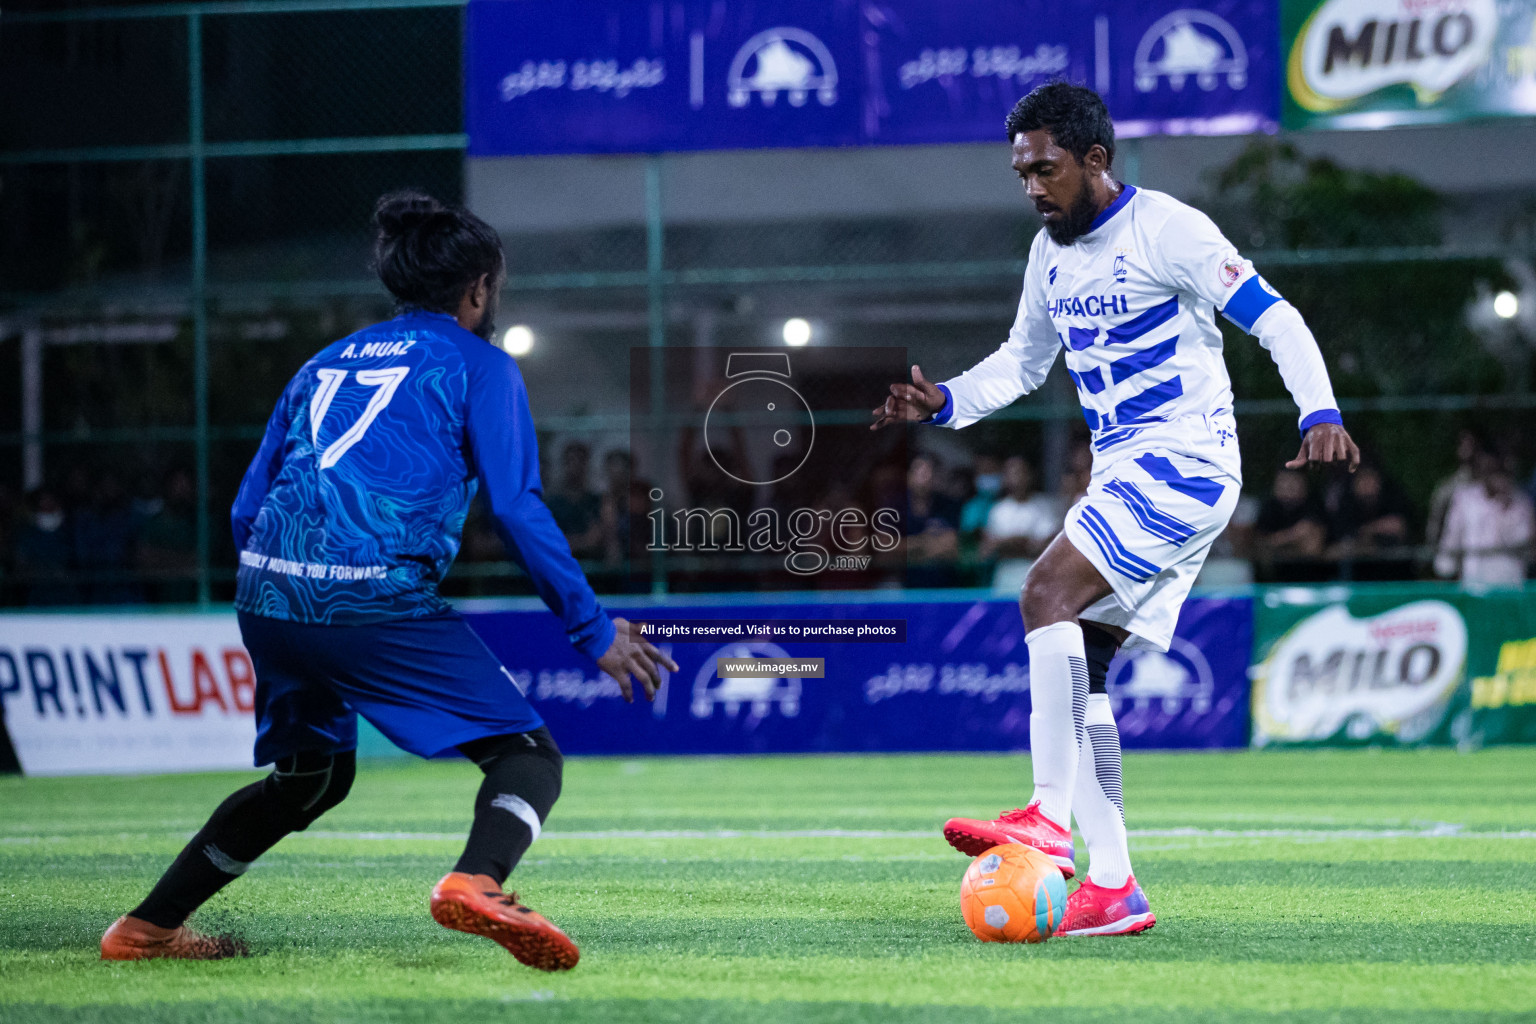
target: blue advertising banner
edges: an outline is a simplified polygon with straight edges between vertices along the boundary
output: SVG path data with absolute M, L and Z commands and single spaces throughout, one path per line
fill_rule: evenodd
M 566 751 L 573 754 L 703 754 L 1026 749 L 1030 706 L 1028 656 L 1016 602 L 980 601 L 805 603 L 675 606 L 614 610 L 634 621 L 906 620 L 906 643 L 795 642 L 791 639 L 659 644 L 680 664 L 679 673 L 667 673 L 655 703 L 624 704 L 617 686 L 571 649 L 556 619 L 542 611 L 468 612 L 466 618 L 524 689 Z M 1123 656 L 1112 665 L 1107 685 L 1125 746 L 1132 749 L 1233 748 L 1248 744 L 1249 688 L 1247 674 L 1253 620 L 1252 599 L 1196 598 L 1186 602 L 1171 651 Z M 717 658 L 824 659 L 824 677 L 718 678 Z
M 879 84 L 865 97 L 867 137 L 858 141 L 877 144 L 1001 141 L 1003 120 L 1019 97 L 1043 82 L 1060 77 L 1094 87 L 1106 100 L 1121 138 L 1157 134 L 1228 134 L 1274 130 L 1278 117 L 1278 13 L 1273 0 L 1207 0 L 1197 6 L 1172 2 L 1135 3 L 1117 0 L 1072 5 L 999 0 L 940 3 L 907 1 L 864 6 L 871 37 L 869 82 Z
M 1281 65 L 1277 3 L 1272 0 L 1204 0 L 1200 4 L 1120 2 L 1110 5 L 1110 13 L 1098 20 L 1109 39 L 1100 43 L 1110 55 L 1100 66 L 1104 76 L 1092 84 L 1106 97 L 1119 134 L 1127 137 L 1160 134 L 1239 134 L 1263 131 L 1278 130 Z
M 1059 77 L 1091 85 L 1104 94 L 1122 135 L 1273 131 L 1279 113 L 1278 12 L 1275 0 L 1207 0 L 1194 7 L 1175 0 L 1102 0 L 1066 5 L 1038 0 L 830 0 L 577 0 L 470 0 L 466 28 L 466 121 L 472 156 L 1001 141 L 1003 119 L 1016 100 L 1034 86 Z

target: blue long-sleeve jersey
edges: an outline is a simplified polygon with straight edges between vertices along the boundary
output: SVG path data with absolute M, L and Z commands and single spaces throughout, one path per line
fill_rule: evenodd
M 511 555 L 528 571 L 545 603 L 562 619 L 573 646 L 596 659 L 614 639 L 614 626 L 587 583 L 542 498 L 537 443 L 525 386 L 513 358 L 440 314 L 412 311 L 333 343 L 310 360 L 285 388 L 232 508 L 233 533 L 240 555 L 236 607 L 243 612 L 292 621 L 341 625 L 416 618 L 449 610 L 437 589 L 458 551 L 468 506 L 479 486 L 484 488 L 494 522 Z

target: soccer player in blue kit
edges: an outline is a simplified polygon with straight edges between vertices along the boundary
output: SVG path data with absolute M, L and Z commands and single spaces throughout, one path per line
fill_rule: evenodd
M 1360 452 L 1344 428 L 1319 348 L 1299 312 L 1263 279 L 1207 216 L 1167 195 L 1117 182 L 1111 173 L 1116 133 L 1099 94 L 1059 80 L 1039 87 L 1020 100 L 1005 122 L 1015 172 L 1044 222 L 1030 250 L 1016 322 L 1003 346 L 961 375 L 936 385 L 912 367 L 913 384 L 893 384 L 885 404 L 874 411 L 876 428 L 906 421 L 962 429 L 1041 386 L 1058 355 L 1064 359 L 1092 435 L 1093 469 L 1087 492 L 1068 512 L 1064 529 L 1034 564 L 1019 596 L 1030 663 L 1032 795 L 1026 806 L 991 819 L 953 818 L 943 828 L 950 845 L 972 856 L 1009 842 L 1041 849 L 1069 879 L 1075 872 L 1071 821 L 1075 817 L 1089 849 L 1089 871 L 1068 899 L 1058 936 L 1109 936 L 1146 931 L 1157 919 L 1131 870 L 1122 797 L 1121 744 L 1107 693 L 1108 668 L 1120 647 L 1167 651 L 1179 613 L 1214 539 L 1225 529 L 1239 497 L 1241 474 L 1233 400 L 1215 313 L 1255 336 L 1272 357 L 1298 408 L 1301 448 L 1287 468 L 1342 463 L 1356 469 Z
M 632 676 L 653 699 L 662 664 L 675 672 L 676 663 L 603 611 L 542 499 L 535 432 L 524 382 L 513 359 L 490 342 L 505 264 L 498 236 L 482 219 L 417 192 L 383 196 L 376 207 L 375 269 L 397 302 L 397 316 L 325 347 L 302 368 L 283 393 L 231 511 L 240 560 L 236 602 L 242 636 L 257 674 L 255 764 L 274 764 L 272 774 L 226 798 L 141 904 L 111 926 L 100 943 L 103 959 L 212 958 L 243 952 L 237 940 L 199 935 L 184 924 L 191 913 L 290 832 L 301 831 L 345 798 L 354 779 L 358 713 L 401 748 L 425 758 L 464 755 L 484 773 L 464 854 L 431 893 L 430 913 L 443 926 L 492 938 L 525 964 L 547 971 L 572 968 L 579 950 L 560 929 L 501 888 L 540 830 L 561 789 L 562 757 L 547 728 L 496 658 L 437 592 L 456 553 L 470 499 L 483 487 L 494 524 L 577 649 L 593 658 L 632 701 Z

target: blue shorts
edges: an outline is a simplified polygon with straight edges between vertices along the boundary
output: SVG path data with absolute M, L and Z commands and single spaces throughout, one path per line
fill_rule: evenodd
M 257 677 L 255 700 L 257 727 L 254 760 L 258 766 L 304 751 L 334 753 L 355 749 L 357 742 L 356 714 L 361 714 L 397 746 L 425 759 L 456 754 L 455 746 L 484 737 L 535 730 L 544 724 L 502 665 L 457 613 L 363 625 L 323 625 L 292 622 L 241 612 L 238 617 L 244 644 L 252 659 Z

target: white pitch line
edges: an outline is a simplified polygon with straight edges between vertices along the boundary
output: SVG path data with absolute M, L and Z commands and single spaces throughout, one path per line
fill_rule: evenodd
M 1136 838 L 1284 838 L 1307 839 L 1473 838 L 1504 838 L 1521 839 L 1536 838 L 1536 830 L 1486 831 L 1469 831 L 1462 825 L 1440 822 L 1432 826 L 1419 829 L 1333 829 L 1327 830 L 1284 828 L 1272 829 L 1204 829 L 1189 827 L 1158 829 L 1128 830 L 1128 836 Z
M 1471 831 L 1460 825 L 1439 823 L 1420 829 L 1345 829 L 1329 830 L 1307 829 L 1204 829 L 1191 827 L 1128 830 L 1130 838 L 1207 838 L 1343 840 L 1413 838 L 1536 839 L 1536 830 Z M 551 840 L 683 839 L 920 839 L 940 837 L 939 830 L 884 830 L 807 829 L 803 830 L 650 830 L 544 831 L 540 838 Z M 309 831 L 303 834 L 317 838 L 363 840 L 460 840 L 464 833 L 354 832 Z
M 544 830 L 539 838 L 573 840 L 653 839 L 725 839 L 748 838 L 774 839 L 817 838 L 883 839 L 898 838 L 931 838 L 939 834 L 932 830 L 897 831 L 893 830 L 812 829 L 808 830 L 614 830 L 561 832 Z M 466 833 L 361 832 L 305 831 L 305 835 L 317 838 L 359 840 L 461 840 Z
M 1273 839 L 1315 842 L 1320 841 L 1398 839 L 1536 839 L 1536 830 L 1475 831 L 1449 822 L 1418 829 L 1307 829 L 1301 828 L 1239 829 L 1186 827 L 1128 830 L 1128 837 L 1135 839 Z M 938 829 L 912 830 L 803 829 L 799 830 L 636 830 L 544 831 L 540 837 L 547 840 L 788 839 L 939 839 Z M 298 835 L 319 839 L 362 841 L 463 841 L 465 832 L 357 831 L 307 831 Z M 0 836 L 0 845 L 23 845 L 101 839 L 100 833 Z M 120 838 L 154 837 L 160 832 L 116 833 Z

